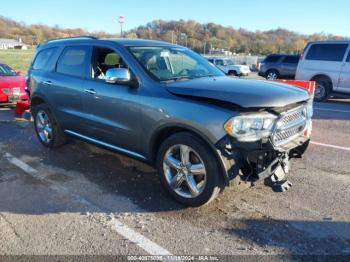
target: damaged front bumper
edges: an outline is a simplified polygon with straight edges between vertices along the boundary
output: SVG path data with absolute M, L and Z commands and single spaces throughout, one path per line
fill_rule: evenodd
M 216 144 L 220 156 L 224 164 L 228 184 L 239 175 L 244 181 L 253 182 L 271 177 L 272 182 L 277 182 L 282 180 L 285 174 L 289 173 L 290 164 L 289 160 L 292 158 L 301 158 L 309 144 L 309 138 L 302 135 L 285 144 L 277 147 L 273 145 L 270 139 L 262 140 L 255 142 L 239 142 L 235 139 L 229 136 L 226 136 Z

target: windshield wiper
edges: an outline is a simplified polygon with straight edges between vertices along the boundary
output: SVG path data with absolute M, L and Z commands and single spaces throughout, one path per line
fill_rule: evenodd
M 163 81 L 167 82 L 170 81 L 171 81 L 188 80 L 202 78 L 210 77 L 214 77 L 214 74 L 210 74 L 206 75 L 202 75 L 186 76 L 180 76 L 169 78 Z
M 193 79 L 193 77 L 187 76 L 177 76 L 179 77 L 175 77 L 169 78 L 165 80 L 162 80 L 166 82 L 169 81 L 173 81 L 186 80 Z
M 198 78 L 204 78 L 209 77 L 210 78 L 214 77 L 214 74 L 209 74 L 207 75 L 199 75 L 195 77 Z

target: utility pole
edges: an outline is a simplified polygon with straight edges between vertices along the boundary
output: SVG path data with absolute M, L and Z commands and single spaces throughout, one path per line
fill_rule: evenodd
M 123 16 L 119 16 L 118 21 L 120 25 L 120 37 L 123 38 L 123 24 L 125 21 L 125 17 Z
M 204 46 L 203 51 L 204 55 L 206 55 L 207 43 L 208 30 L 207 26 L 209 25 L 205 24 L 203 25 L 204 31 Z
M 185 38 L 185 44 L 187 48 L 188 45 L 188 37 L 186 33 L 181 33 L 181 37 L 183 41 Z

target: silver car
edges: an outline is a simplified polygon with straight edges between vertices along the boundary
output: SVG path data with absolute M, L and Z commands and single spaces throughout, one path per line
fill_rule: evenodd
M 311 42 L 307 45 L 299 62 L 296 74 L 296 79 L 301 80 L 312 80 L 316 81 L 315 101 L 323 101 L 327 100 L 331 93 L 335 93 L 350 94 L 350 41 L 323 41 L 321 42 Z

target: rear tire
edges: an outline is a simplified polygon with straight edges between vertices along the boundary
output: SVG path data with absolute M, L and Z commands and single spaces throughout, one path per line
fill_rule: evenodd
M 269 80 L 275 80 L 280 78 L 280 75 L 278 71 L 276 70 L 271 70 L 267 71 L 266 75 L 266 79 Z
M 207 204 L 217 197 L 223 186 L 220 175 L 221 170 L 217 159 L 209 146 L 200 139 L 191 133 L 184 132 L 175 134 L 166 139 L 161 145 L 157 155 L 157 167 L 161 183 L 169 194 L 178 202 L 186 206 L 198 207 Z M 187 155 L 188 163 L 181 157 Z M 182 153 L 183 152 L 188 152 L 188 154 Z
M 49 148 L 54 148 L 59 147 L 66 143 L 66 138 L 59 125 L 51 112 L 49 108 L 46 104 L 40 104 L 36 106 L 32 109 L 34 121 L 35 130 L 38 138 L 42 145 Z
M 313 80 L 316 82 L 316 88 L 315 92 L 314 99 L 316 102 L 323 102 L 328 100 L 330 93 L 330 92 L 332 88 L 332 84 L 328 78 L 324 77 L 318 77 Z

